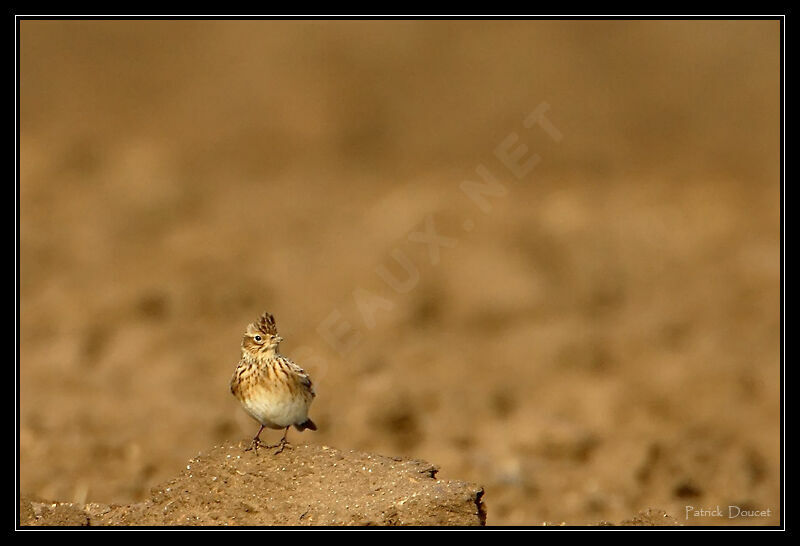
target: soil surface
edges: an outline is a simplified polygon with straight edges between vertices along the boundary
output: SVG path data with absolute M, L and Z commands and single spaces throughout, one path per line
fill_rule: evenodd
M 273 448 L 264 447 L 254 451 L 248 441 L 218 446 L 189 460 L 179 476 L 153 488 L 147 501 L 128 505 L 87 504 L 37 501 L 23 496 L 20 501 L 20 524 L 25 526 L 327 526 L 482 526 L 486 524 L 486 507 L 482 501 L 484 489 L 474 484 L 437 479 L 437 467 L 423 461 L 355 452 L 342 452 L 326 446 L 287 446 L 280 454 Z M 662 510 L 648 509 L 621 523 L 597 522 L 598 526 L 672 526 L 680 524 Z M 540 522 L 544 526 L 562 526 L 566 523 Z
M 150 493 L 170 480 L 186 485 L 202 513 L 230 521 L 375 523 L 425 521 L 477 522 L 474 487 L 446 480 L 464 480 L 484 486 L 487 525 L 622 522 L 655 506 L 684 524 L 777 524 L 780 520 L 780 284 L 779 23 L 774 21 L 212 22 L 22 21 L 20 32 L 20 181 L 19 454 L 21 494 L 30 499 L 117 507 L 115 516 L 176 523 L 191 515 L 177 491 Z M 309 371 L 318 393 L 310 414 L 320 431 L 288 432 L 295 449 L 274 459 L 306 463 L 279 471 L 249 453 L 224 467 L 205 466 L 228 447 L 212 451 L 175 479 L 193 454 L 255 434 L 257 427 L 227 389 L 245 327 L 265 310 L 275 314 L 284 353 Z M 323 483 L 303 469 L 338 457 L 321 445 L 437 461 L 441 485 L 416 463 L 342 453 L 344 460 L 399 479 L 372 495 L 347 498 L 347 492 L 374 483 L 362 472 L 302 499 L 290 491 Z M 412 491 L 434 496 L 452 498 L 452 510 L 391 508 Z M 260 479 L 282 488 L 287 510 L 275 511 L 265 498 L 248 499 Z M 237 486 L 216 508 L 213 476 Z M 64 521 L 99 518 L 56 505 Z M 770 515 L 727 518 L 727 506 Z M 274 443 L 281 433 L 266 430 L 263 439 Z M 145 504 L 164 513 L 137 512 Z M 726 517 L 709 515 L 719 505 Z
M 423 461 L 387 457 L 355 452 L 343 452 L 324 446 L 289 446 L 279 454 L 268 448 L 246 451 L 249 442 L 219 446 L 189 461 L 178 477 L 154 487 L 146 501 L 125 506 L 92 504 L 23 502 L 22 525 L 81 525 L 104 526 L 131 525 L 279 525 L 358 525 L 468 526 L 485 524 L 485 509 L 482 503 L 483 489 L 477 485 L 436 479 L 437 468 Z

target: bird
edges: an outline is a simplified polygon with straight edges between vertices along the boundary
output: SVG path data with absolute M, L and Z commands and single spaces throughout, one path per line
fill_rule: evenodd
M 310 376 L 299 366 L 278 352 L 279 344 L 284 340 L 278 334 L 275 320 L 272 314 L 265 312 L 254 322 L 248 325 L 241 342 L 241 358 L 231 378 L 230 391 L 241 403 L 245 411 L 259 423 L 260 427 L 247 450 L 256 450 L 260 447 L 278 448 L 275 454 L 282 452 L 287 443 L 288 430 L 292 426 L 301 431 L 308 429 L 316 432 L 317 426 L 308 416 L 309 408 L 316 395 Z M 284 429 L 283 437 L 278 444 L 266 446 L 260 441 L 260 435 L 264 428 Z

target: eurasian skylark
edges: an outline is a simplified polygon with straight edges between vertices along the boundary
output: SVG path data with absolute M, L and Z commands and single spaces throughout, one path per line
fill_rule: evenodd
M 317 430 L 316 424 L 308 417 L 308 411 L 315 394 L 311 380 L 302 368 L 278 352 L 278 346 L 283 339 L 278 335 L 274 317 L 268 313 L 264 313 L 258 320 L 248 326 L 243 338 L 241 348 L 241 359 L 232 377 L 230 386 L 232 394 L 240 401 L 246 412 L 259 422 L 261 426 L 249 449 L 256 449 L 261 446 L 260 435 L 264 428 L 284 429 L 284 435 L 278 444 L 263 447 L 278 447 L 276 454 L 283 450 L 287 442 L 286 437 L 290 426 L 295 426 L 300 432 L 306 429 Z

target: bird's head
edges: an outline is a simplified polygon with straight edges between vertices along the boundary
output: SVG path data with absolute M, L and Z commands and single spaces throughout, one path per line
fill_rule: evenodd
M 278 335 L 274 317 L 269 313 L 265 312 L 258 320 L 248 325 L 242 341 L 242 350 L 244 354 L 254 357 L 274 353 L 277 349 L 279 344 L 283 339 Z

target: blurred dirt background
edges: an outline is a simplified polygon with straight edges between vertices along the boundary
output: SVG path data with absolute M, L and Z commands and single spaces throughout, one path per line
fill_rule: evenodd
M 20 468 L 22 493 L 31 498 L 74 502 L 131 503 L 148 498 L 152 486 L 176 475 L 187 459 L 215 444 L 248 438 L 258 429 L 227 390 L 243 329 L 265 309 L 275 314 L 287 354 L 311 372 L 319 394 L 311 410 L 320 432 L 290 432 L 290 441 L 427 459 L 441 467 L 440 478 L 466 480 L 484 485 L 488 525 L 621 521 L 641 510 L 660 507 L 684 524 L 777 524 L 779 512 L 779 22 L 775 21 L 281 22 L 134 22 L 22 21 L 20 42 Z M 494 149 L 512 133 L 541 161 L 520 180 L 495 157 Z M 505 195 L 486 196 L 492 210 L 484 214 L 459 187 L 464 180 L 478 181 L 481 164 L 505 187 Z M 708 509 L 731 504 L 750 510 L 771 510 L 771 518 L 683 518 L 686 505 Z M 562 140 L 522 123 L 543 102 Z M 414 241 L 428 218 L 449 242 L 440 248 Z M 414 273 L 404 294 L 388 286 L 375 269 L 405 280 L 410 261 Z

